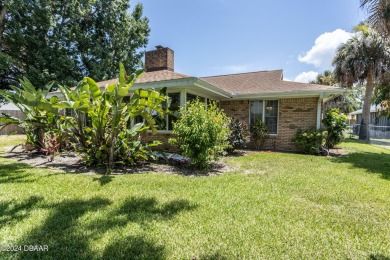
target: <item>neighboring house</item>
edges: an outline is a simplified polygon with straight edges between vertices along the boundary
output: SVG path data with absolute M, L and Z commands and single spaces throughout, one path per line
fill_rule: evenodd
M 228 116 L 237 118 L 249 126 L 261 118 L 269 127 L 269 138 L 266 144 L 268 148 L 279 150 L 294 150 L 295 148 L 291 142 L 291 139 L 298 129 L 320 128 L 322 103 L 332 94 L 340 94 L 344 91 L 338 87 L 283 81 L 283 70 L 264 71 L 205 77 L 196 77 L 174 72 L 174 53 L 171 49 L 158 46 L 156 50 L 145 52 L 145 66 L 146 72 L 133 86 L 131 90 L 150 88 L 160 88 L 167 87 L 167 91 L 172 100 L 170 110 L 174 112 L 179 110 L 179 106 L 185 106 L 186 102 L 198 98 L 206 103 L 210 100 L 218 100 L 220 107 Z M 150 135 L 144 136 L 144 140 L 159 140 L 164 142 L 162 148 L 166 150 L 174 148 L 166 143 L 171 136 L 172 123 L 176 118 L 172 116 L 166 116 L 164 122 L 160 122 L 161 128 L 155 136 Z M 99 82 L 98 85 L 103 87 L 118 80 L 116 79 Z
M 0 114 L 3 113 L 7 114 L 20 119 L 24 119 L 25 117 L 25 115 L 21 112 L 19 108 L 17 107 L 12 103 L 8 103 L 0 107 Z M 0 131 L 0 135 L 6 135 L 11 133 L 15 133 L 15 132 L 20 134 L 23 133 L 23 128 L 20 127 L 16 125 L 9 125 Z
M 370 125 L 369 123 L 370 131 L 370 137 L 377 138 L 390 138 L 390 119 L 380 114 L 382 110 L 380 106 L 372 105 L 370 108 Z M 362 118 L 362 109 L 358 110 L 350 113 L 349 115 L 352 119 L 353 133 L 357 135 L 359 134 L 360 125 Z

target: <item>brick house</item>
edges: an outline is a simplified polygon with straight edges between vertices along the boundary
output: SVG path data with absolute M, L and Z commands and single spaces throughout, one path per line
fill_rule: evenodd
M 210 100 L 218 100 L 221 108 L 228 116 L 237 118 L 249 126 L 260 118 L 269 126 L 269 137 L 265 146 L 271 149 L 290 151 L 295 150 L 290 140 L 298 129 L 319 128 L 321 124 L 321 112 L 323 100 L 334 94 L 340 94 L 344 90 L 335 87 L 286 81 L 283 80 L 283 70 L 263 71 L 205 77 L 194 77 L 179 73 L 174 71 L 174 51 L 168 48 L 157 46 L 156 50 L 145 52 L 145 66 L 146 72 L 133 86 L 131 90 L 147 88 L 153 88 L 157 89 L 167 87 L 167 92 L 172 100 L 170 110 L 175 112 L 188 101 L 197 98 L 206 102 Z M 171 136 L 173 116 L 166 116 L 164 122 L 160 122 L 161 128 L 155 136 L 149 135 L 143 137 L 145 141 L 152 140 L 159 140 L 163 142 L 162 150 L 176 150 L 166 142 Z M 102 87 L 118 80 L 117 79 L 104 81 L 97 83 Z

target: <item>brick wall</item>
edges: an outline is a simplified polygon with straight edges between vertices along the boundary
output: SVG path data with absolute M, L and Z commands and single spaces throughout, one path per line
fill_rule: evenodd
M 235 100 L 233 101 L 221 101 L 220 104 L 220 108 L 223 109 L 226 114 L 230 117 L 234 117 L 246 124 L 249 126 L 249 116 L 250 102 L 247 100 Z
M 144 144 L 146 142 L 157 141 L 161 141 L 162 143 L 161 145 L 157 146 L 154 150 L 163 152 L 180 153 L 180 151 L 178 147 L 174 145 L 169 144 L 168 142 L 169 138 L 173 138 L 174 136 L 173 134 L 165 133 L 158 133 L 154 135 L 153 135 L 150 133 L 145 133 L 141 136 L 141 140 Z
M 306 129 L 313 127 L 316 127 L 317 111 L 317 106 L 318 98 L 291 98 L 287 99 L 280 99 L 279 102 L 278 134 L 275 136 L 271 136 L 265 143 L 264 148 L 269 149 L 292 151 L 297 150 L 291 142 L 291 139 L 295 133 L 299 128 Z M 249 116 L 250 102 L 247 100 L 235 100 L 233 101 L 221 101 L 220 106 L 229 117 L 237 117 L 240 121 L 249 125 Z M 248 146 L 253 148 L 253 144 L 251 142 Z
M 285 151 L 295 151 L 296 149 L 290 140 L 299 128 L 303 129 L 314 128 L 316 127 L 317 115 L 317 106 L 318 98 L 290 98 L 288 99 L 279 99 L 278 133 L 276 136 L 270 136 L 267 140 L 264 146 L 265 149 L 269 149 Z M 249 114 L 250 102 L 247 100 L 236 100 L 232 101 L 220 101 L 220 108 L 230 117 L 235 117 L 245 124 L 249 125 Z M 158 146 L 156 150 L 161 151 L 179 153 L 179 149 L 175 146 L 168 144 L 168 139 L 173 137 L 172 135 L 167 133 L 159 133 L 153 136 L 151 133 L 147 133 L 142 136 L 142 141 L 145 142 L 156 140 L 163 141 L 162 145 Z M 253 143 L 249 143 L 248 148 L 254 148 Z
M 146 71 L 153 72 L 151 71 L 166 70 L 174 71 L 174 53 L 172 49 L 162 47 L 155 50 L 146 52 L 145 55 L 145 65 Z
M 291 139 L 296 132 L 299 128 L 304 129 L 315 128 L 317 120 L 317 112 L 318 98 L 293 98 L 289 99 L 281 99 L 279 106 L 279 116 L 278 135 L 277 139 L 276 144 L 277 149 L 288 150 L 296 150 L 296 149 L 291 142 Z

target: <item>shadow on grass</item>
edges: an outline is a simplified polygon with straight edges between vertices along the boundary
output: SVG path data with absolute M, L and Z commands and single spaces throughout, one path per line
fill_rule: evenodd
M 380 174 L 385 179 L 390 180 L 390 154 L 381 153 L 381 154 L 377 153 L 365 152 L 355 152 L 357 153 L 352 153 L 348 155 L 337 158 L 336 162 L 346 163 L 350 164 L 354 167 L 364 169 L 371 173 Z
M 42 201 L 42 197 L 32 196 L 27 199 L 23 201 L 13 202 L 0 202 L 0 227 L 5 225 L 8 224 L 12 224 L 16 222 L 21 221 L 30 215 L 29 211 L 33 208 L 37 206 L 35 205 L 41 201 Z
M 103 186 L 111 182 L 114 178 L 113 176 L 109 175 L 103 175 L 98 178 L 93 178 L 93 181 L 95 181 L 99 182 L 101 186 Z
M 32 176 L 30 175 L 32 174 L 28 174 L 25 172 L 26 168 L 30 168 L 31 167 L 23 163 L 8 163 L 6 164 L 2 164 L 0 170 L 0 184 L 7 183 L 29 183 L 35 181 L 30 179 L 25 179 Z
M 374 255 L 372 253 L 368 259 L 373 260 L 390 260 L 390 257 L 382 255 Z
M 36 223 L 36 227 L 15 244 L 22 245 L 47 245 L 50 250 L 38 252 L 13 252 L 13 258 L 20 259 L 87 259 L 103 257 L 105 259 L 164 259 L 165 249 L 162 245 L 158 245 L 147 237 L 148 233 L 147 227 L 151 221 L 166 221 L 181 211 L 196 208 L 186 200 L 176 200 L 160 205 L 155 198 L 131 198 L 125 201 L 119 208 L 105 214 L 104 218 L 97 219 L 91 224 L 81 224 L 89 217 L 100 211 L 106 211 L 111 202 L 103 198 L 94 198 L 89 200 L 75 199 L 37 207 L 51 210 L 50 216 L 42 223 Z M 112 229 L 123 228 L 129 223 L 138 223 L 143 230 L 142 234 L 121 233 L 113 235 L 107 243 L 103 251 L 97 252 L 91 248 L 90 243 L 101 238 Z M 9 215 L 8 219 L 18 215 L 18 212 L 25 208 L 27 210 L 34 207 L 41 199 L 33 197 L 26 201 L 15 206 L 15 210 L 9 210 L 9 205 L 0 205 L 0 209 Z

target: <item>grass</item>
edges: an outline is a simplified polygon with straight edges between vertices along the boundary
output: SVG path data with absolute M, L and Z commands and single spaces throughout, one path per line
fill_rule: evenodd
M 0 252 L 0 258 L 95 259 L 99 258 L 116 259 L 236 259 L 240 258 L 283 259 L 390 259 L 390 150 L 350 141 L 341 144 L 352 153 L 346 157 L 333 158 L 266 152 L 243 157 L 227 158 L 227 162 L 237 170 L 223 175 L 207 177 L 188 177 L 155 173 L 114 176 L 66 174 L 47 169 L 35 168 L 13 161 L 0 158 L 0 245 L 49 245 L 49 252 Z M 18 138 L 0 137 L 0 148 L 21 142 Z

